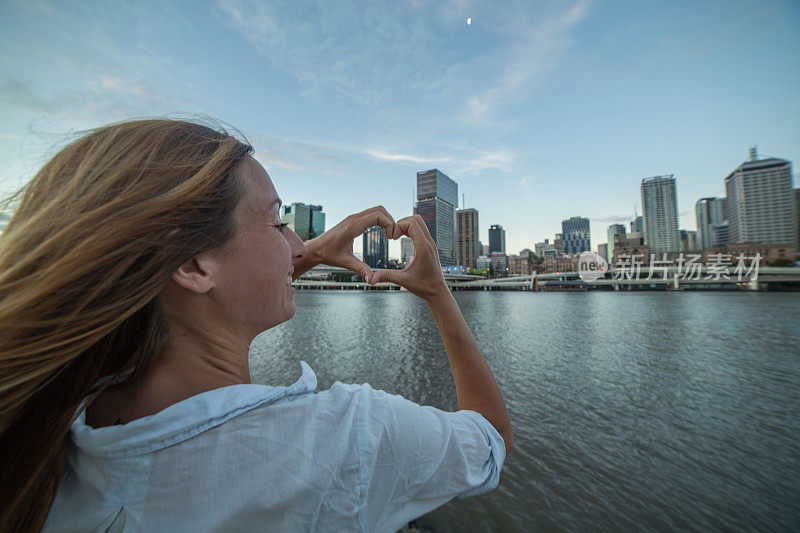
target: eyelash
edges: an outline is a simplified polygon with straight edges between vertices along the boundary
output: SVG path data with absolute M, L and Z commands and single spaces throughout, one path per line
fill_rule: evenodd
M 273 226 L 280 230 L 279 231 L 283 232 L 283 229 L 287 227 L 288 225 L 288 223 L 279 223 L 281 224 L 276 224 Z

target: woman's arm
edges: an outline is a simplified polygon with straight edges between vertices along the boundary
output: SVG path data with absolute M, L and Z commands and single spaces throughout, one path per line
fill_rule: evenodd
M 439 262 L 435 243 L 419 214 L 399 220 L 397 225 L 403 233 L 412 237 L 416 256 L 405 270 L 380 270 L 374 273 L 371 283 L 386 281 L 397 283 L 426 301 L 437 324 L 451 365 L 456 389 L 459 408 L 478 412 L 491 423 L 504 439 L 507 453 L 513 446 L 513 432 L 507 410 L 499 388 L 486 360 L 471 333 L 445 281 Z

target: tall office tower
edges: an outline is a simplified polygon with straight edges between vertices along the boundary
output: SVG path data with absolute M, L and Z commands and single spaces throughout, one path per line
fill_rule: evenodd
M 699 247 L 698 240 L 698 234 L 696 231 L 684 230 L 680 230 L 680 234 L 681 252 L 689 252 L 698 251 Z
M 452 266 L 456 264 L 457 254 L 456 229 L 456 219 L 455 214 L 458 204 L 458 184 L 436 168 L 428 171 L 417 172 L 417 204 L 414 209 L 415 213 L 421 215 L 432 237 L 436 243 L 440 264 L 444 266 Z
M 325 232 L 325 214 L 322 210 L 322 206 L 295 202 L 290 205 L 283 205 L 281 211 L 281 218 L 283 222 L 288 224 L 291 229 L 304 241 L 314 238 Z
M 480 244 L 478 239 L 479 235 L 479 220 L 478 211 L 472 207 L 468 209 L 461 209 L 456 212 L 457 218 L 457 264 L 463 266 L 470 268 L 476 268 L 476 258 L 481 255 Z
M 598 255 L 602 258 L 606 260 L 610 265 L 612 262 L 610 258 L 611 257 L 613 257 L 613 253 L 610 257 L 608 253 L 608 244 L 610 243 L 603 243 L 598 245 Z
M 491 225 L 489 229 L 489 247 L 488 254 L 490 257 L 493 253 L 498 252 L 505 253 L 506 249 L 506 233 L 501 225 Z
M 644 233 L 643 222 L 643 216 L 636 216 L 634 220 L 630 222 L 630 228 L 632 233 Z
M 413 246 L 413 243 L 411 238 L 404 236 L 400 238 L 401 254 L 400 261 L 403 267 L 407 267 L 410 264 L 414 257 L 415 253 Z
M 798 216 L 798 232 L 800 235 L 800 188 L 796 188 L 794 189 L 795 197 L 795 201 L 796 209 Z M 800 247 L 796 250 L 796 252 L 800 252 Z
M 752 242 L 762 244 L 781 244 L 794 246 L 797 250 L 798 240 L 797 215 L 792 184 L 791 162 L 776 158 L 758 159 L 753 149 L 750 160 L 745 162 L 736 169 L 725 179 L 729 228 L 731 242 Z
M 698 237 L 697 245 L 700 250 L 704 250 L 714 245 L 712 227 L 716 224 L 722 224 L 726 219 L 726 198 L 709 197 L 699 199 L 695 207 L 696 221 Z
M 563 251 L 566 254 L 580 254 L 581 252 L 591 250 L 590 233 L 590 224 L 588 218 L 578 217 L 571 217 L 570 219 L 562 221 Z
M 666 175 L 642 179 L 641 189 L 644 229 L 644 243 L 652 253 L 675 252 L 680 251 L 680 243 L 678 227 L 678 211 L 676 189 L 676 181 L 673 175 Z
M 721 223 L 717 224 L 713 224 L 711 229 L 712 233 L 711 246 L 722 246 L 727 245 L 730 241 L 730 233 L 729 222 L 726 220 Z
M 362 247 L 363 261 L 372 268 L 386 268 L 388 261 L 388 240 L 380 226 L 374 226 L 367 229 L 363 236 L 363 249 Z
M 613 257 L 614 243 L 615 242 L 614 235 L 621 234 L 625 234 L 626 232 L 625 226 L 622 224 L 613 224 L 608 227 L 607 232 L 608 243 L 607 248 L 607 253 L 605 257 L 608 262 L 611 263 Z

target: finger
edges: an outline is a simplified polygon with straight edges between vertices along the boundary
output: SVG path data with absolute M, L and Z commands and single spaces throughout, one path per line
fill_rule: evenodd
M 402 285 L 406 278 L 406 270 L 396 270 L 382 269 L 374 272 L 370 282 L 372 284 L 376 284 L 382 282 L 389 282 Z
M 342 266 L 360 275 L 369 282 L 371 280 L 373 273 L 371 268 L 367 264 L 362 261 L 358 260 L 355 256 L 350 256 L 342 261 Z
M 395 234 L 395 221 L 383 206 L 377 206 L 361 212 L 357 214 L 353 215 L 354 233 L 362 233 L 369 228 L 378 225 L 384 230 L 385 235 L 389 238 Z
M 416 246 L 426 242 L 429 244 L 433 242 L 433 240 L 424 223 L 418 215 L 414 215 L 404 218 L 397 222 L 398 226 L 403 233 L 411 237 L 416 249 Z

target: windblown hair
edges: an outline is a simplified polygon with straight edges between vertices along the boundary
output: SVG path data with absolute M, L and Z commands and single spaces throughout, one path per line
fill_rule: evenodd
M 244 195 L 244 184 L 233 171 L 253 149 L 225 131 L 190 122 L 160 119 L 130 121 L 99 128 L 70 144 L 49 161 L 21 192 L 21 200 L 0 241 L 0 531 L 42 529 L 65 468 L 71 422 L 86 399 L 96 397 L 104 388 L 141 375 L 167 342 L 167 330 L 157 297 L 173 272 L 195 255 L 223 245 L 236 234 L 234 211 Z

